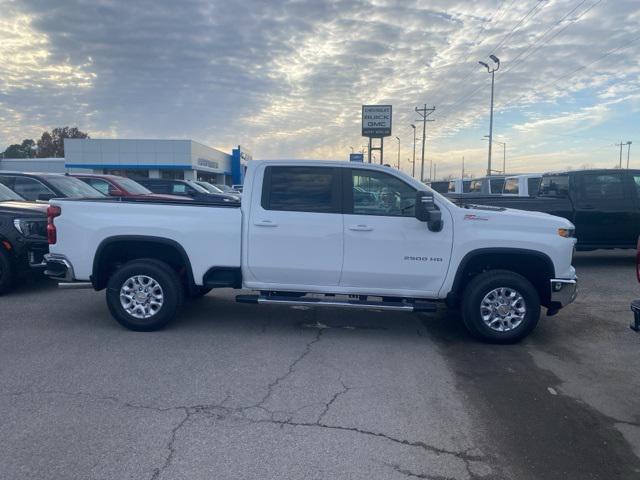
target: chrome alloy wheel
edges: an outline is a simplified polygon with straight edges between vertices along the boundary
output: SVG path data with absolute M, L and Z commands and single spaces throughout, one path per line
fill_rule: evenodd
M 120 291 L 120 301 L 123 308 L 129 315 L 139 319 L 146 319 L 152 317 L 162 308 L 164 301 L 163 291 L 159 283 L 151 277 L 144 275 L 136 275 L 127 279 L 123 284 Z
M 513 288 L 505 287 L 499 287 L 488 292 L 482 300 L 480 307 L 480 314 L 483 321 L 490 329 L 500 332 L 504 332 L 512 330 L 518 327 L 524 320 L 526 313 L 526 304 L 524 299 L 520 293 Z

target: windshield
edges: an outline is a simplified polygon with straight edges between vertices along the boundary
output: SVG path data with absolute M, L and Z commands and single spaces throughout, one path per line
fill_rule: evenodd
M 215 184 L 214 186 L 219 189 L 223 192 L 230 193 L 235 193 L 235 190 L 227 185 L 219 184 Z
M 67 176 L 56 176 L 52 175 L 46 177 L 46 181 L 62 193 L 66 197 L 74 198 L 87 197 L 100 197 L 105 196 L 97 190 L 76 178 Z
M 210 193 L 208 190 L 194 181 L 192 181 L 186 180 L 185 182 L 190 186 L 196 190 L 197 192 L 204 193 Z
M 207 182 L 198 182 L 198 185 L 202 186 L 204 188 L 211 193 L 215 193 L 217 194 L 224 193 L 222 190 L 211 184 Z
M 145 195 L 153 193 L 150 190 L 131 179 L 127 178 L 121 178 L 123 179 L 118 179 L 118 183 L 128 192 L 135 195 Z
M 19 195 L 14 192 L 6 186 L 4 184 L 0 183 L 0 201 L 23 201 L 24 199 Z

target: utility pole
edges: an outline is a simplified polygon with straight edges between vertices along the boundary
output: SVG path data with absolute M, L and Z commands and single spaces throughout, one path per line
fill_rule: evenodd
M 466 157 L 462 156 L 462 166 L 461 179 L 464 180 L 464 172 L 465 162 L 465 158 Z
M 412 177 L 415 178 L 415 163 L 416 143 L 416 128 L 415 124 L 410 125 L 413 130 L 413 152 L 412 173 Z
M 622 150 L 624 145 L 626 145 L 626 143 L 623 143 L 621 139 L 621 143 L 615 145 L 620 147 L 619 160 L 619 167 L 621 170 L 622 166 Z
M 630 150 L 630 147 L 632 143 L 631 141 L 627 141 L 628 150 L 627 159 L 627 169 L 629 169 Z
M 433 176 L 432 181 L 435 181 L 436 179 L 436 174 L 437 164 L 434 164 L 433 167 Z
M 423 125 L 422 145 L 421 168 L 420 177 L 420 181 L 423 182 L 424 180 L 424 164 L 425 152 L 426 130 L 426 122 L 435 120 L 427 120 L 427 117 L 435 111 L 435 105 L 431 108 L 427 108 L 426 104 L 424 104 L 423 108 L 419 109 L 418 107 L 415 107 L 415 113 L 416 111 L 422 118 L 415 121 L 422 121 Z M 430 168 L 430 179 L 431 177 L 431 166 Z
M 492 143 L 493 116 L 494 94 L 495 73 L 500 67 L 500 60 L 494 55 L 490 55 L 489 58 L 497 65 L 492 68 L 486 63 L 481 61 L 479 63 L 487 69 L 487 72 L 491 74 L 491 90 L 490 113 L 490 125 L 489 138 L 488 157 L 488 161 L 487 176 L 491 176 L 492 168 L 491 170 L 492 152 Z
M 401 141 L 399 137 L 397 136 L 395 137 L 398 142 L 398 146 L 397 163 L 397 167 L 399 171 L 400 169 L 400 161 L 401 145 Z

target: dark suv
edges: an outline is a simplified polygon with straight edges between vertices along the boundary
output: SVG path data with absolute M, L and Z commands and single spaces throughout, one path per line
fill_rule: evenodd
M 238 200 L 232 196 L 223 193 L 218 194 L 209 192 L 205 188 L 193 181 L 187 180 L 165 179 L 136 178 L 135 181 L 144 186 L 153 192 L 159 194 L 177 195 L 187 197 L 197 201 L 206 202 L 238 202 Z
M 82 198 L 103 197 L 104 195 L 80 180 L 67 175 L 50 173 L 34 173 L 12 172 L 0 171 L 0 182 L 28 201 L 47 201 L 53 198 Z
M 8 290 L 21 278 L 28 276 L 36 269 L 40 269 L 44 266 L 43 257 L 48 251 L 47 235 L 46 231 L 47 221 L 46 213 L 47 205 L 28 202 L 4 185 L 0 184 L 0 295 Z

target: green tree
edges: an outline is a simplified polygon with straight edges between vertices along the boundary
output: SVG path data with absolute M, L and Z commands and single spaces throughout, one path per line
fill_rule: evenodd
M 35 144 L 34 140 L 30 139 L 24 139 L 21 144 L 13 144 L 8 147 L 3 153 L 3 158 L 31 158 L 35 157 L 36 152 L 35 148 Z
M 55 128 L 50 132 L 45 131 L 37 143 L 37 156 L 41 158 L 54 157 L 60 158 L 64 156 L 64 138 L 89 138 L 88 134 L 79 130 L 77 127 L 70 127 L 66 126 L 64 127 Z

